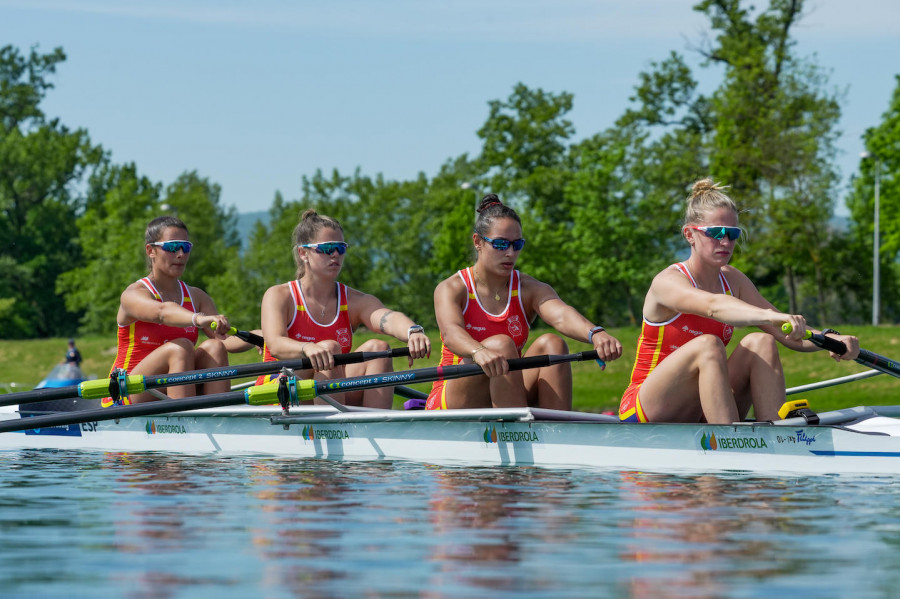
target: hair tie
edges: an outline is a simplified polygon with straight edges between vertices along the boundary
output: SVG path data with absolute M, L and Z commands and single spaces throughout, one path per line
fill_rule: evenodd
M 477 212 L 480 213 L 495 205 L 504 205 L 498 200 L 492 200 L 487 203 L 483 205 L 478 208 Z

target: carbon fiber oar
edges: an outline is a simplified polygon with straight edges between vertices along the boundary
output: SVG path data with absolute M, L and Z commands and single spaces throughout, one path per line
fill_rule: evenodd
M 858 363 L 878 371 L 900 378 L 900 363 L 882 355 L 860 348 L 858 357 L 854 360 Z M 807 330 L 804 337 L 819 347 L 839 355 L 846 353 L 847 349 L 844 343 L 817 333 Z M 782 324 L 782 331 L 786 334 L 790 334 L 792 328 L 789 323 Z
M 321 381 L 311 380 L 296 381 L 296 400 L 307 400 L 324 393 L 337 393 L 355 390 L 398 385 L 402 383 L 417 383 L 460 378 L 484 373 L 480 365 L 474 364 L 460 364 L 456 365 L 441 366 L 343 379 L 334 379 Z M 598 360 L 598 353 L 594 350 L 562 355 L 542 355 L 508 360 L 509 370 L 514 371 L 547 366 L 576 361 Z
M 310 369 L 311 365 L 308 358 L 290 360 L 265 362 L 207 369 L 170 374 L 148 375 L 125 375 L 124 386 L 120 395 L 132 395 L 156 388 L 201 383 L 211 381 L 256 376 L 278 372 L 283 368 L 302 370 Z M 112 396 L 111 385 L 122 387 L 117 381 L 107 378 L 87 381 L 67 387 L 39 389 L 8 394 L 0 396 L 0 406 L 6 406 L 72 398 L 99 399 Z M 409 356 L 409 348 L 403 347 L 379 352 L 356 352 L 334 355 L 335 364 L 348 364 L 362 362 L 374 359 Z
M 483 374 L 481 367 L 475 364 L 463 364 L 452 366 L 442 366 L 360 377 L 356 377 L 326 381 L 298 380 L 293 377 L 284 377 L 275 382 L 249 388 L 245 390 L 180 399 L 173 399 L 130 405 L 71 412 L 64 412 L 0 421 L 0 433 L 144 416 L 242 404 L 261 405 L 280 403 L 284 406 L 299 400 L 310 399 L 323 392 L 339 393 L 352 390 L 392 386 L 400 382 L 427 382 L 437 380 L 446 380 Z M 587 351 L 564 355 L 543 355 L 509 360 L 510 371 L 547 366 L 576 361 L 594 360 L 598 358 L 596 351 Z

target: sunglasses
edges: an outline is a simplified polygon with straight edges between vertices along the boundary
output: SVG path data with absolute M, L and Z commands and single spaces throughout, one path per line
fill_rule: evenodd
M 742 231 L 740 227 L 720 226 L 690 226 L 689 228 L 695 229 L 703 232 L 708 237 L 717 240 L 721 240 L 726 237 L 733 242 L 741 236 Z
M 317 253 L 330 255 L 337 251 L 339 255 L 344 255 L 349 245 L 344 242 L 324 242 L 322 243 L 316 243 L 304 244 L 297 246 L 303 248 L 314 249 Z
M 516 240 L 500 239 L 492 239 L 479 234 L 480 237 L 486 242 L 490 243 L 494 249 L 503 251 L 507 250 L 511 246 L 514 251 L 519 251 L 523 249 L 526 240 L 522 238 Z
M 187 254 L 190 253 L 193 246 L 192 242 L 184 240 L 171 240 L 173 241 L 156 242 L 152 242 L 148 245 L 158 246 L 164 251 L 172 253 L 176 253 L 180 250 Z

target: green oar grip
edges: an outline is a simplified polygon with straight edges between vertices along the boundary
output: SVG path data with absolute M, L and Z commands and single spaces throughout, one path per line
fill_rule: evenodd
M 81 382 L 78 386 L 78 395 L 84 399 L 101 399 L 110 396 L 109 386 L 110 384 L 110 379 L 98 379 Z M 144 379 L 143 375 L 128 375 L 126 378 L 126 391 L 128 396 L 146 391 Z
M 784 322 L 781 327 L 782 332 L 787 335 L 790 335 L 793 330 L 792 323 Z M 812 336 L 812 331 L 806 329 L 803 339 L 810 339 Z
M 233 325 L 227 332 L 226 334 L 230 335 L 234 335 L 239 331 Z M 214 321 L 210 324 L 211 329 L 216 330 L 217 328 L 217 323 L 218 322 Z

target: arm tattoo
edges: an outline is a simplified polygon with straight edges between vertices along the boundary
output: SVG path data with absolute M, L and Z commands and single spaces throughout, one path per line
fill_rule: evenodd
M 385 326 L 388 316 L 394 312 L 392 310 L 388 310 L 380 319 L 379 328 L 381 332 L 381 333 L 385 333 Z

